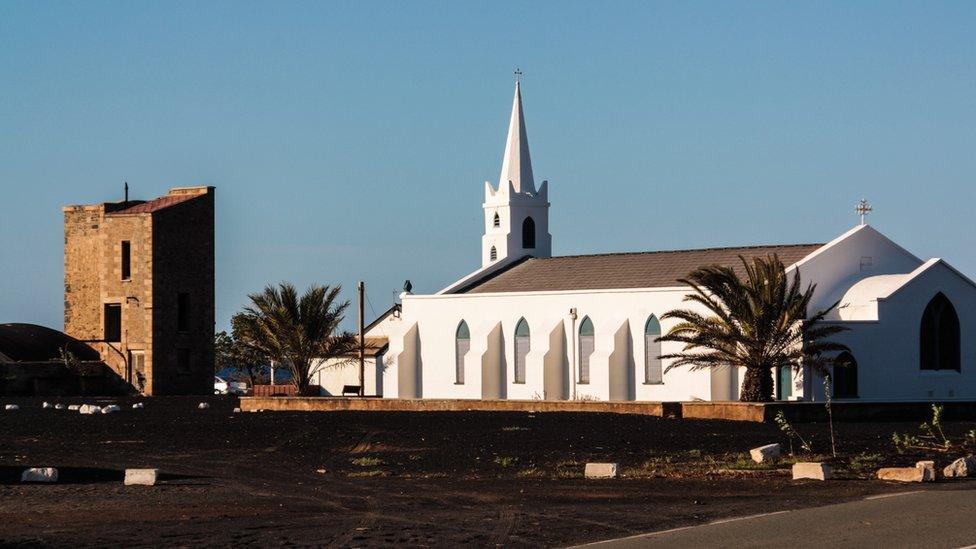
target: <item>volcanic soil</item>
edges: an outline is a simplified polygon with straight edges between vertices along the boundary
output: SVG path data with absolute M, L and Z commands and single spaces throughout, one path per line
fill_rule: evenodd
M 923 454 L 897 455 L 890 440 L 893 432 L 917 433 L 918 423 L 847 423 L 837 425 L 838 459 L 830 458 L 841 478 L 832 482 L 791 481 L 788 457 L 775 466 L 757 466 L 747 458 L 748 448 L 788 440 L 778 426 L 738 422 L 681 420 L 615 414 L 455 412 L 433 413 L 359 412 L 302 413 L 298 412 L 233 413 L 235 398 L 212 398 L 210 409 L 197 409 L 200 398 L 151 398 L 142 410 L 131 409 L 132 399 L 111 399 L 124 407 L 119 413 L 93 416 L 41 408 L 41 400 L 0 400 L 21 405 L 21 411 L 0 413 L 0 545 L 83 546 L 169 546 L 210 545 L 451 546 L 562 546 L 706 522 L 721 518 L 828 504 L 885 492 L 904 491 L 905 487 L 869 479 L 877 466 L 910 465 Z M 799 459 L 823 459 L 830 446 L 826 424 L 802 424 L 794 426 L 818 454 Z M 162 481 L 155 487 L 122 486 L 124 468 L 159 468 Z M 623 478 L 595 481 L 581 478 L 585 462 L 620 462 Z M 58 484 L 20 484 L 23 467 L 59 467 Z M 950 437 L 976 428 L 976 423 L 949 424 Z M 79 403 L 79 399 L 47 399 L 52 402 Z

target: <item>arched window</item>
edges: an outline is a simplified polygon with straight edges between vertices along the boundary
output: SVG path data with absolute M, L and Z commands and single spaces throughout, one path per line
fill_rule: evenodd
M 856 398 L 858 394 L 857 371 L 857 362 L 850 353 L 845 351 L 840 354 L 834 361 L 833 376 L 833 396 L 836 398 Z
M 493 219 L 493 227 L 497 228 L 500 227 L 500 217 L 498 213 L 495 213 Z
M 522 247 L 525 249 L 534 249 L 536 246 L 536 233 L 534 220 L 530 217 L 528 217 L 523 221 L 522 230 Z
M 526 377 L 526 357 L 530 350 L 530 331 L 528 323 L 523 317 L 517 324 L 515 332 L 515 340 L 514 383 L 525 383 Z
M 644 382 L 647 384 L 658 384 L 663 382 L 663 377 L 662 362 L 660 358 L 661 352 L 661 343 L 655 340 L 661 335 L 661 329 L 659 321 L 656 316 L 652 314 L 648 319 L 645 325 L 645 378 Z
M 468 326 L 462 319 L 456 331 L 455 345 L 456 349 L 456 384 L 464 384 L 464 358 L 470 348 L 470 334 Z
M 920 369 L 925 370 L 960 370 L 960 327 L 958 317 L 953 306 L 946 296 L 940 292 L 929 302 L 922 316 L 920 335 Z
M 590 380 L 590 358 L 594 351 L 594 327 L 592 321 L 586 316 L 580 324 L 579 333 L 579 384 L 588 384 Z
M 492 246 L 490 250 L 490 261 L 494 261 L 497 260 L 497 250 L 495 246 Z

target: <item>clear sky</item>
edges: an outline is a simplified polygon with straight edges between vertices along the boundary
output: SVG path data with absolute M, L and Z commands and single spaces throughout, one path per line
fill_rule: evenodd
M 976 3 L 904 2 L 443 2 L 53 2 L 0 0 L 0 321 L 62 326 L 63 239 L 61 205 L 122 199 L 122 181 L 129 181 L 134 199 L 159 196 L 170 187 L 206 184 L 217 186 L 217 325 L 221 329 L 252 293 L 270 282 L 342 284 L 350 300 L 357 280 L 366 280 L 372 310 L 382 312 L 408 277 L 418 292 L 432 292 L 479 266 L 484 180 L 498 180 L 516 66 L 521 67 L 528 133 L 536 181 L 550 180 L 551 230 L 555 254 L 828 241 L 856 224 L 855 202 L 865 196 L 876 207 L 868 222 L 923 258 L 942 256 L 972 277 L 976 272 Z

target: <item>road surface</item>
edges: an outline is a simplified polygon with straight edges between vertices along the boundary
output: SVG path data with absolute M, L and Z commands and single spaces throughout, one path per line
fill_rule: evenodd
M 619 549 L 665 547 L 673 548 L 734 547 L 879 547 L 959 548 L 976 545 L 976 489 L 968 483 L 965 488 L 931 489 L 898 493 L 871 497 L 857 501 L 827 506 L 744 517 L 590 544 L 581 547 L 597 549 Z

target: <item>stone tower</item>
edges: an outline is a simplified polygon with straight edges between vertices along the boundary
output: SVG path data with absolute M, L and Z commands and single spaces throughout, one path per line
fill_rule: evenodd
M 524 119 L 520 83 L 516 82 L 512 112 L 499 181 L 496 189 L 490 182 L 485 182 L 485 200 L 483 206 L 485 217 L 485 230 L 482 242 L 482 268 L 506 259 L 516 259 L 528 255 L 535 257 L 551 257 L 551 236 L 548 231 L 548 183 L 544 180 L 537 191 L 535 186 Z
M 100 352 L 102 360 L 135 388 L 148 395 L 175 394 L 211 394 L 213 390 L 215 301 L 214 296 L 214 187 L 173 188 L 167 195 L 150 201 L 128 201 L 64 207 L 65 229 L 65 334 L 87 342 Z

